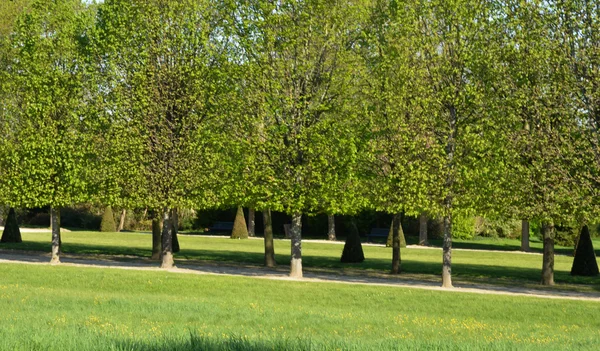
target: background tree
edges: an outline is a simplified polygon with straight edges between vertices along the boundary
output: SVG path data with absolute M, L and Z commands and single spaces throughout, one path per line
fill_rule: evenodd
M 291 1 L 275 2 L 258 0 L 231 2 L 230 17 L 235 24 L 236 39 L 243 49 L 245 69 L 244 88 L 253 93 L 247 95 L 248 113 L 246 126 L 254 137 L 249 139 L 256 157 L 248 156 L 248 172 L 254 179 L 249 197 L 255 198 L 256 208 L 283 211 L 291 215 L 292 249 L 291 276 L 302 277 L 301 214 L 321 212 L 339 213 L 353 193 L 348 190 L 344 197 L 342 191 L 348 186 L 357 152 L 350 126 L 352 111 L 346 108 L 353 77 L 352 68 L 355 59 L 350 49 L 354 38 L 351 18 L 357 13 L 358 4 L 317 1 Z
M 12 144 L 10 148 L 3 147 L 3 181 L 0 185 L 6 203 L 15 206 L 34 207 L 51 206 L 52 230 L 52 263 L 59 263 L 60 227 L 60 207 L 85 200 L 88 193 L 86 185 L 87 160 L 92 152 L 88 139 L 90 135 L 86 117 L 86 96 L 84 87 L 85 67 L 84 51 L 87 41 L 86 33 L 92 23 L 92 14 L 77 0 L 57 2 L 35 1 L 28 12 L 20 16 L 11 39 L 11 46 L 14 50 L 14 55 L 9 62 L 5 87 L 8 97 L 3 109 L 3 134 L 8 137 L 4 140 Z
M 140 171 L 137 206 L 161 209 L 163 223 L 162 242 L 162 267 L 169 268 L 174 264 L 172 254 L 173 225 L 172 208 L 204 208 L 218 205 L 219 157 L 226 121 L 229 99 L 225 96 L 231 89 L 226 72 L 227 63 L 224 59 L 224 49 L 229 43 L 221 34 L 217 12 L 208 1 L 191 0 L 176 2 L 158 0 L 150 1 L 133 1 L 114 0 L 105 2 L 100 11 L 99 22 L 99 36 L 105 56 L 99 67 L 107 72 L 109 78 L 105 97 L 114 108 L 102 111 L 112 117 L 114 129 L 136 150 L 142 149 L 138 163 Z

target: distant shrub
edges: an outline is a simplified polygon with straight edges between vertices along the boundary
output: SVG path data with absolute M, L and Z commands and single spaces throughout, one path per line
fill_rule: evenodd
M 475 232 L 475 218 L 471 216 L 465 216 L 457 215 L 453 217 L 452 228 L 452 237 L 460 239 L 473 239 Z
M 495 219 L 489 219 L 481 217 L 475 217 L 475 235 L 484 237 L 495 238 L 506 238 L 515 239 L 520 238 L 521 232 L 521 221 L 512 219 L 501 218 Z
M 242 207 L 239 207 L 237 211 L 235 219 L 231 236 L 231 238 L 238 239 L 247 239 L 248 237 L 248 233 L 245 219 Z
M 105 209 L 100 226 L 100 231 L 103 232 L 116 232 L 116 227 L 115 223 L 114 216 L 112 209 L 109 205 Z

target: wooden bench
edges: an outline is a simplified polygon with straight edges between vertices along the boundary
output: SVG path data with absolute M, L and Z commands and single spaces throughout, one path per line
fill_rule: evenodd
M 234 223 L 235 222 L 215 222 L 209 229 L 210 232 L 228 232 L 232 231 Z
M 370 233 L 367 236 L 367 242 L 372 242 L 371 238 L 383 238 L 387 239 L 389 235 L 389 228 L 372 228 Z

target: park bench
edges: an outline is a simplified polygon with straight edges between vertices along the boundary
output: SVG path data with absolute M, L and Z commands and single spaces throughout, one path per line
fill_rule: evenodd
M 232 231 L 234 223 L 235 222 L 215 222 L 209 229 L 210 232 L 225 232 Z
M 372 228 L 370 233 L 367 236 L 367 242 L 372 242 L 372 238 L 383 238 L 387 239 L 387 238 L 389 234 L 389 228 Z

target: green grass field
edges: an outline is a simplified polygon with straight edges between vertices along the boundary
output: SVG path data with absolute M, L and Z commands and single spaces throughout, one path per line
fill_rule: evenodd
M 453 279 L 456 284 L 465 283 L 492 284 L 541 288 L 539 285 L 542 257 L 536 254 L 525 254 L 507 251 L 495 252 L 464 250 L 453 250 Z M 242 263 L 259 266 L 263 263 L 263 240 L 233 240 L 226 238 L 212 238 L 193 236 L 180 236 L 181 252 L 175 256 L 178 263 L 205 261 L 224 262 L 230 264 Z M 337 244 L 304 242 L 303 247 L 303 262 L 305 269 L 347 274 L 387 274 L 391 265 L 391 249 L 379 246 L 363 246 L 366 258 L 365 262 L 358 264 L 342 264 L 339 260 L 344 245 Z M 64 232 L 63 237 L 63 251 L 67 253 L 84 254 L 104 254 L 121 256 L 150 257 L 151 238 L 149 234 L 139 233 Z M 424 280 L 438 281 L 441 270 L 441 249 L 421 248 L 402 248 L 402 277 Z M 565 255 L 557 255 L 555 259 L 555 278 L 557 286 L 549 289 L 562 289 L 582 291 L 600 291 L 600 279 L 596 277 L 573 277 L 569 274 L 573 258 Z M 50 252 L 50 233 L 23 233 L 23 244 L 0 244 L 0 249 L 32 250 Z M 289 240 L 275 240 L 276 260 L 282 267 L 289 264 Z M 494 241 L 470 241 L 471 248 L 479 242 L 483 248 L 490 248 Z M 497 246 L 511 247 L 512 242 L 498 240 Z M 459 241 L 457 246 L 466 243 Z
M 164 272 L 17 264 L 0 264 L 0 350 L 327 350 L 392 350 L 396 349 L 479 350 L 596 350 L 600 342 L 600 304 L 596 302 L 472 294 L 373 286 L 262 280 L 253 278 L 183 274 Z

